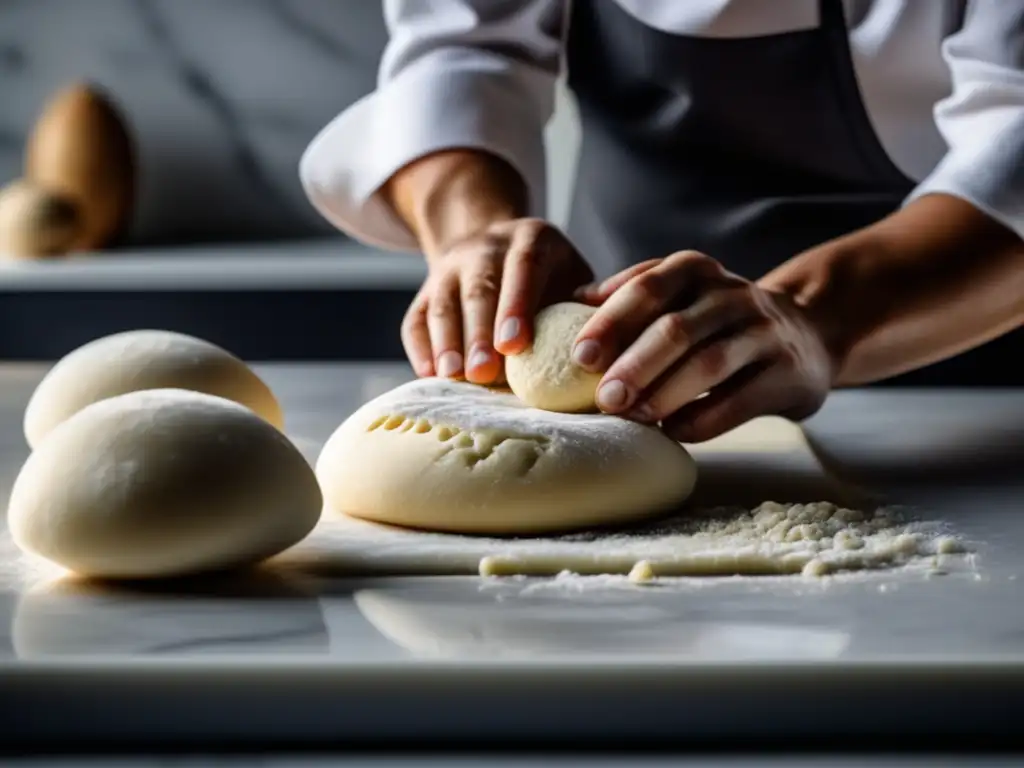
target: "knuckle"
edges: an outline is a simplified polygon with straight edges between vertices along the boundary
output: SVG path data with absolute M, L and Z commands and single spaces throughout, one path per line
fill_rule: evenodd
M 472 275 L 463 285 L 463 298 L 464 302 L 484 303 L 493 301 L 499 290 L 499 281 L 498 276 L 490 272 L 483 272 Z
M 403 337 L 407 337 L 416 332 L 417 328 L 422 325 L 422 313 L 414 313 L 410 311 L 406 313 L 401 324 L 401 333 Z
M 689 324 L 684 316 L 680 313 L 668 313 L 655 321 L 654 326 L 659 335 L 671 346 L 685 348 L 690 347 L 692 336 Z
M 772 356 L 772 361 L 775 368 L 782 373 L 788 375 L 796 373 L 801 368 L 799 357 L 795 351 L 786 345 L 782 345 L 776 350 Z
M 448 291 L 434 296 L 427 308 L 427 314 L 428 318 L 437 319 L 446 319 L 451 317 L 457 313 L 458 309 L 458 304 L 452 295 Z
M 750 308 L 757 316 L 766 316 L 768 308 L 765 299 L 765 295 L 755 284 L 744 281 L 740 284 L 735 286 L 734 290 L 738 302 L 744 306 Z
M 671 254 L 668 258 L 678 265 L 686 265 L 691 268 L 700 269 L 707 269 L 719 266 L 717 261 L 704 253 L 694 250 L 683 250 Z
M 748 325 L 744 335 L 754 349 L 762 354 L 768 354 L 795 359 L 796 351 L 791 345 L 785 343 L 779 336 L 775 325 L 766 317 L 758 317 Z
M 626 290 L 629 297 L 642 307 L 649 309 L 653 309 L 663 306 L 671 297 L 670 287 L 664 277 L 658 273 L 646 272 L 636 277 L 627 284 Z
M 403 329 L 411 328 L 422 323 L 425 317 L 428 305 L 426 297 L 422 292 L 413 301 L 407 309 L 403 317 L 402 326 Z
M 724 345 L 720 343 L 714 343 L 707 346 L 696 355 L 694 361 L 699 376 L 704 380 L 717 380 L 724 372 L 728 363 L 728 354 Z
M 508 237 L 503 231 L 489 230 L 481 235 L 476 243 L 477 247 L 474 252 L 480 253 L 485 256 L 492 256 L 496 254 L 503 254 L 508 245 Z
M 517 263 L 521 265 L 532 265 L 537 263 L 541 259 L 542 250 L 537 242 L 534 240 L 523 244 L 517 248 L 514 254 L 514 258 Z

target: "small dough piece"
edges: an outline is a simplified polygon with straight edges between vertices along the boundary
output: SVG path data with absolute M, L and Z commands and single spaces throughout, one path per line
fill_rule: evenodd
M 469 534 L 531 534 L 628 523 L 674 509 L 691 494 L 696 480 L 696 466 L 686 449 L 655 428 L 612 416 L 556 413 L 528 408 L 513 394 L 466 383 L 434 378 L 411 381 L 365 404 L 336 430 L 322 451 L 315 467 L 328 505 L 332 510 L 368 520 L 419 529 Z
M 567 413 L 597 412 L 595 392 L 603 374 L 589 372 L 577 366 L 571 359 L 573 344 L 577 335 L 597 309 L 587 305 L 567 302 L 552 305 L 539 312 L 535 319 L 534 341 L 530 348 L 505 359 L 506 378 L 510 389 L 527 405 L 544 410 Z
M 247 407 L 279 429 L 283 428 L 283 416 L 279 403 L 267 385 L 243 362 L 227 351 L 213 344 L 191 336 L 162 330 L 137 330 L 104 337 L 85 344 L 58 361 L 35 390 L 25 412 L 24 429 L 29 446 L 35 448 L 52 429 L 86 406 L 107 398 L 138 391 L 156 389 L 182 389 L 223 397 Z
M 651 582 L 657 577 L 649 561 L 645 560 L 639 560 L 633 567 L 628 574 L 628 578 L 632 583 L 641 584 Z
M 303 539 L 316 526 L 322 507 L 322 497 L 310 466 L 286 436 L 245 407 L 219 397 L 180 390 L 149 390 L 110 398 L 86 407 L 54 429 L 29 457 L 16 480 L 10 498 L 8 521 L 12 538 L 19 547 L 84 576 L 104 578 L 178 577 L 252 564 L 271 557 Z

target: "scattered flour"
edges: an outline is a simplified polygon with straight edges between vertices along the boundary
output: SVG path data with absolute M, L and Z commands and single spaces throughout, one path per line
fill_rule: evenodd
M 629 587 L 663 584 L 666 577 L 701 576 L 805 576 L 804 583 L 827 583 L 819 576 L 906 567 L 926 575 L 965 568 L 973 571 L 973 556 L 949 527 L 936 521 L 924 521 L 902 509 L 884 508 L 866 513 L 828 503 L 790 504 L 767 502 L 752 508 L 733 507 L 683 511 L 667 519 L 616 529 L 598 529 L 569 535 L 536 537 L 505 537 L 469 536 L 415 531 L 338 516 L 325 516 L 310 537 L 278 560 L 284 565 L 333 576 L 381 575 L 435 576 L 439 575 L 548 576 L 546 583 L 562 588 L 589 589 L 601 584 Z
M 885 508 L 867 513 L 824 502 L 792 505 L 768 501 L 751 510 L 720 508 L 676 518 L 666 525 L 631 531 L 628 535 L 603 535 L 600 547 L 593 551 L 567 552 L 523 551 L 491 554 L 480 560 L 480 574 L 485 576 L 552 575 L 567 571 L 580 575 L 625 574 L 631 583 L 646 584 L 659 577 L 800 574 L 807 577 L 821 577 L 832 573 L 902 566 L 914 561 L 930 562 L 937 571 L 942 558 L 966 552 L 962 543 L 934 523 L 904 522 L 895 510 Z M 590 533 L 563 539 L 578 541 L 601 534 Z M 637 551 L 645 551 L 642 558 L 636 558 Z

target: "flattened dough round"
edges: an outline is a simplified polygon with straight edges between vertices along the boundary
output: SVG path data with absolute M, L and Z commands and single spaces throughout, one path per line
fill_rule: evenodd
M 506 378 L 510 388 L 524 403 L 535 408 L 558 412 L 570 413 L 597 412 L 595 394 L 602 375 L 589 372 L 577 366 L 570 358 L 574 340 L 585 324 L 595 312 L 597 308 L 582 304 L 567 302 L 552 305 L 540 311 L 535 318 L 534 340 L 530 348 L 518 354 L 505 357 Z
M 222 398 L 180 390 L 149 390 L 114 397 L 89 405 L 55 428 L 30 456 L 16 480 L 10 498 L 7 522 L 16 545 L 84 576 L 111 578 L 144 578 L 181 576 L 247 565 L 273 556 L 304 538 L 316 524 L 322 508 L 322 497 L 311 467 L 287 437 L 249 409 Z
M 138 330 L 111 335 L 92 341 L 73 351 L 56 363 L 35 390 L 25 412 L 24 431 L 29 445 L 35 448 L 52 429 L 83 408 L 102 399 L 137 391 L 168 388 L 194 391 L 226 398 L 249 408 L 279 429 L 283 427 L 283 416 L 277 400 L 265 383 L 242 361 L 219 346 L 191 336 L 162 330 Z
M 611 524 L 623 524 L 672 509 L 690 496 L 696 480 L 696 465 L 685 449 L 655 428 L 607 415 L 553 413 L 527 407 L 513 394 L 461 382 L 433 378 L 411 381 L 367 403 L 346 420 L 328 440 L 317 462 L 316 471 L 329 509 L 359 518 L 413 528 L 457 533 L 510 535 L 572 530 Z

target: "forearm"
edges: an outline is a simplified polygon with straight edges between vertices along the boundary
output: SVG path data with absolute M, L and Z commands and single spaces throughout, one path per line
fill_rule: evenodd
M 493 223 L 524 217 L 530 210 L 526 182 L 509 164 L 492 154 L 474 150 L 449 150 L 428 155 L 404 167 L 392 176 L 382 190 L 383 197 L 415 235 L 428 260 L 440 254 L 453 244 L 481 232 Z
M 944 359 L 983 343 L 1024 323 L 1024 243 L 1014 234 L 963 200 L 944 195 L 927 195 L 875 225 L 802 253 L 760 280 L 762 287 L 791 295 L 806 311 L 819 330 L 835 361 L 834 386 L 850 386 L 880 380 Z

